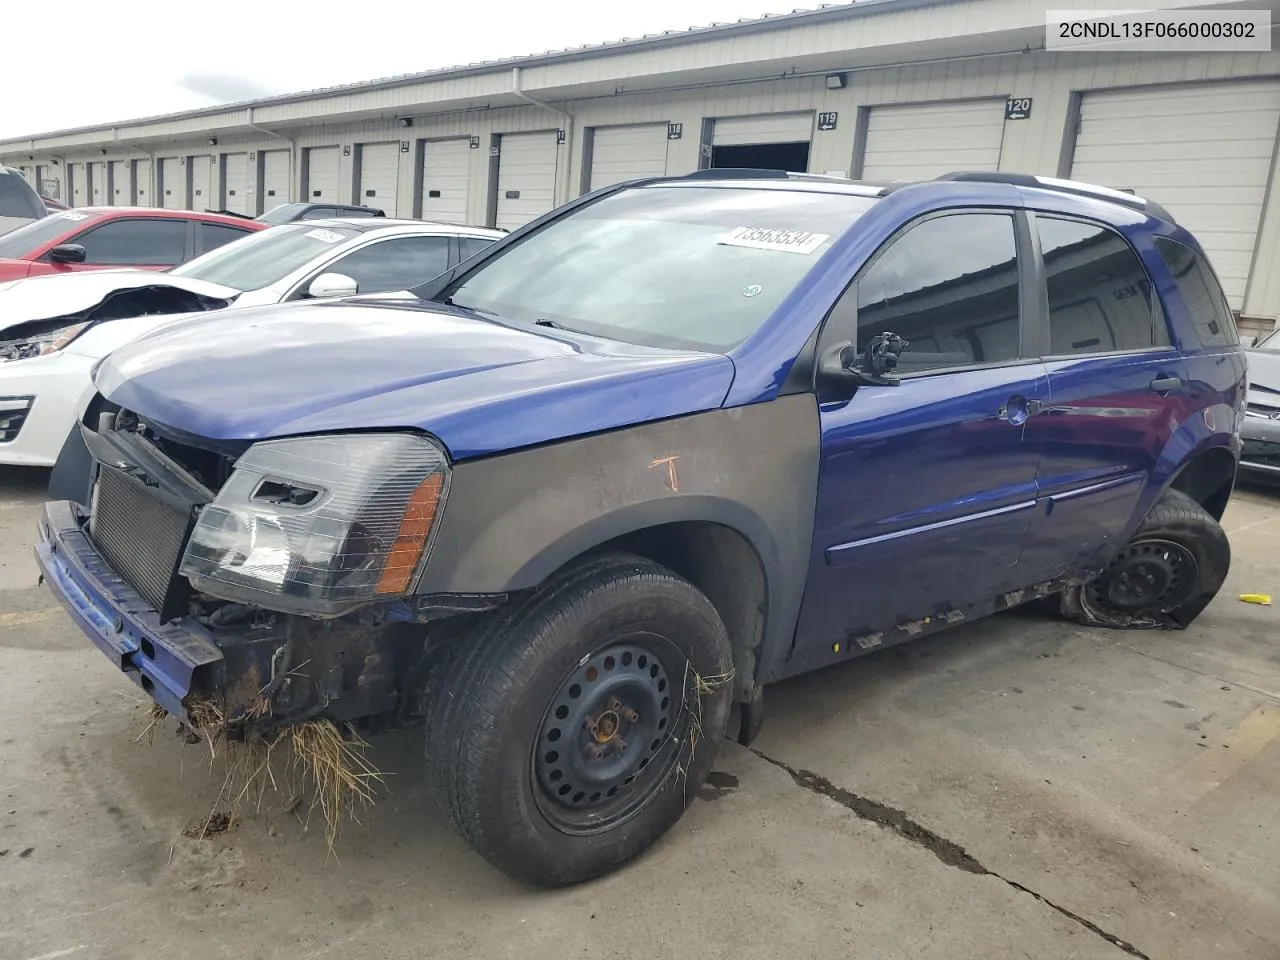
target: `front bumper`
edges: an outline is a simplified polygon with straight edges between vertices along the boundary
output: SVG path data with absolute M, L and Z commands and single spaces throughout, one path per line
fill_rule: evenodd
M 80 629 L 112 662 L 168 712 L 194 727 L 188 714 L 189 696 L 222 673 L 222 652 L 202 625 L 185 617 L 162 625 L 156 611 L 127 583 L 113 573 L 83 531 L 84 514 L 79 507 L 67 500 L 46 503 L 39 522 L 36 558 L 44 579 Z
M 25 398 L 29 403 L 16 434 L 0 429 L 0 464 L 45 467 L 54 465 L 68 433 L 75 422 L 78 402 L 90 380 L 90 373 L 96 359 L 71 353 L 60 353 L 16 361 L 0 362 L 0 398 Z M 4 404 L 0 404 L 0 420 L 5 419 Z
M 1280 482 L 1280 420 L 1257 416 L 1246 416 L 1241 425 L 1242 453 L 1239 466 L 1241 471 L 1251 474 L 1260 478 L 1265 477 Z

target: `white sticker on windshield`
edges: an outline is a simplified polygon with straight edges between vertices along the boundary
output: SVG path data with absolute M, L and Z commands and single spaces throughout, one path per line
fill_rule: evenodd
M 734 229 L 726 236 L 718 240 L 720 244 L 801 254 L 810 255 L 828 239 L 829 235 L 813 233 L 807 231 L 743 226 Z
M 80 221 L 88 219 L 89 215 L 85 213 L 77 212 L 66 212 L 62 215 L 62 219 L 73 221 Z
M 332 231 L 318 228 L 307 232 L 305 236 L 319 240 L 323 242 L 332 244 L 340 241 L 343 239 L 342 235 Z

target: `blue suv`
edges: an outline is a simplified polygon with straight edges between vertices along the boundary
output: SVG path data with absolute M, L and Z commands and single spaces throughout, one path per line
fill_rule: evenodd
M 185 726 L 249 740 L 316 721 L 362 732 L 421 723 L 434 797 L 463 836 L 499 869 L 544 884 L 572 883 L 607 872 L 638 854 L 679 818 L 707 773 L 735 709 L 742 743 L 759 731 L 764 685 L 1034 600 L 1081 623 L 1117 628 L 1188 626 L 1222 586 L 1230 558 L 1220 519 L 1237 475 L 1247 367 L 1223 293 L 1196 240 L 1157 205 L 1124 192 L 1028 176 L 959 173 L 923 183 L 879 184 L 759 171 L 712 171 L 606 187 L 551 212 L 402 299 L 355 299 L 252 308 L 178 321 L 116 351 L 95 370 L 96 395 L 67 445 L 40 523 L 38 558 L 44 577 L 91 642 Z

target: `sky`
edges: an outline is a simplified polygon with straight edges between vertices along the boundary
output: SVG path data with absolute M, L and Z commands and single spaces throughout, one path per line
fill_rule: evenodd
M 104 5 L 96 0 L 61 0 L 53 18 L 43 4 L 4 3 L 5 93 L 0 99 L 0 139 L 163 114 L 241 100 L 632 37 L 819 5 L 816 0 L 645 0 L 641 3 L 564 0 L 516 5 L 516 0 L 467 2 L 387 0 L 361 0 L 356 4 L 275 0 L 206 0 L 189 4 L 176 0 L 142 0 Z

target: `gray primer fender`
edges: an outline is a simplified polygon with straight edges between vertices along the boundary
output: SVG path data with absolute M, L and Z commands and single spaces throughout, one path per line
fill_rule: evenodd
M 533 587 L 583 552 L 618 537 L 662 524 L 686 521 L 713 522 L 736 530 L 753 545 L 764 570 L 767 595 L 764 635 L 756 657 L 758 676 L 788 654 L 809 568 L 821 440 L 815 396 L 802 393 L 766 402 L 647 424 L 455 465 L 441 524 L 415 591 L 420 594 L 503 593 Z

